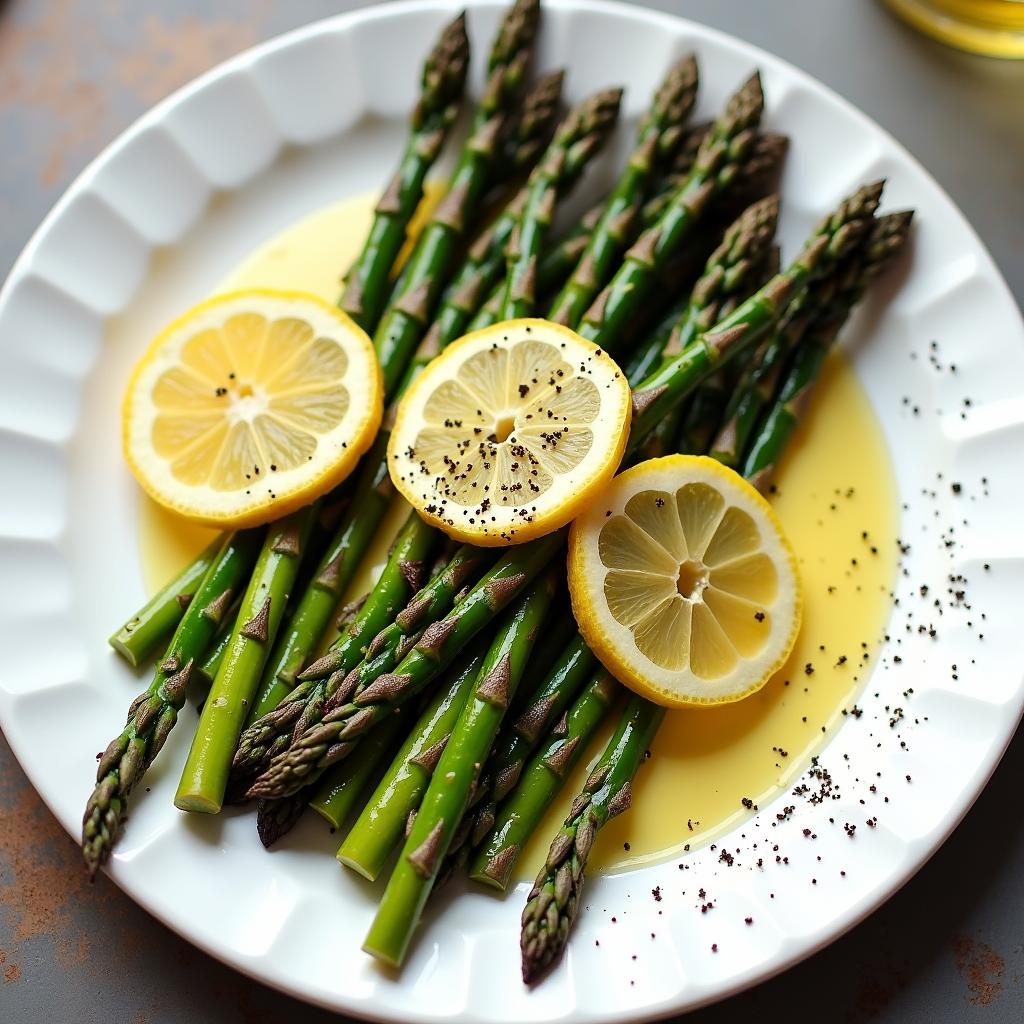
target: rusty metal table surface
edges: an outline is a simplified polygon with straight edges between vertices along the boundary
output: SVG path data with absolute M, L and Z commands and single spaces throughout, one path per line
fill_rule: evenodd
M 342 0 L 212 0 L 0 0 L 0 277 L 6 272 L 34 228 L 79 169 L 147 107 L 205 69 L 265 37 L 360 4 Z M 988 788 L 949 842 L 899 895 L 850 934 L 784 976 L 687 1019 L 698 1024 L 744 1019 L 909 1022 L 1024 1021 L 1024 925 L 1024 833 L 1017 782 L 1024 776 L 1024 736 L 1018 735 Z M 340 1019 L 271 991 L 200 953 L 140 910 L 106 878 L 87 884 L 76 847 L 38 799 L 0 736 L 0 1022 L 112 1021 L 151 1024 L 189 1020 L 195 1024 L 269 1024 L 298 1019 L 311 1024 Z M 869 0 L 657 0 L 649 5 L 691 17 L 774 51 L 831 85 L 901 139 L 951 193 L 991 249 L 1020 303 L 1024 295 L 1024 64 L 964 56 L 917 36 Z

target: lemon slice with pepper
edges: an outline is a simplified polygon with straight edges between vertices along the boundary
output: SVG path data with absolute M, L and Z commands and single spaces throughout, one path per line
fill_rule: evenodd
M 614 474 L 624 451 L 630 419 L 630 390 L 622 371 L 605 352 L 565 327 L 535 318 L 507 321 L 470 334 L 450 345 L 417 376 L 399 405 L 388 449 L 389 470 L 397 488 L 424 518 L 455 539 L 481 546 L 498 546 L 524 542 L 563 527 L 579 514 Z
M 571 526 L 569 548 L 569 583 L 573 609 L 583 637 L 598 658 L 623 683 L 654 702 L 668 706 L 711 705 L 738 700 L 756 691 L 780 668 L 791 651 L 800 627 L 802 602 L 796 557 L 772 508 L 750 484 L 730 469 L 707 457 L 675 455 L 642 463 L 617 476 L 594 504 Z

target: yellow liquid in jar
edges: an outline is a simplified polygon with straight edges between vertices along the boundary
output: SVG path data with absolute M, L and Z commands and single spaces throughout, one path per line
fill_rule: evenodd
M 778 493 L 773 500 L 799 558 L 805 593 L 804 624 L 789 663 L 762 691 L 739 703 L 717 708 L 669 713 L 657 737 L 651 758 L 637 775 L 632 808 L 602 831 L 590 859 L 595 870 L 620 869 L 681 853 L 686 845 L 713 841 L 750 813 L 742 799 L 761 805 L 791 785 L 838 723 L 866 678 L 887 619 L 896 567 L 897 500 L 892 468 L 881 431 L 854 372 L 840 353 L 827 362 L 805 421 L 791 441 L 776 479 Z M 370 222 L 374 197 L 367 194 L 337 203 L 294 225 L 256 251 L 228 276 L 218 291 L 257 286 L 304 289 L 335 301 L 341 275 L 357 254 Z M 143 498 L 140 534 L 143 571 L 148 590 L 155 591 L 210 540 L 211 531 L 193 527 Z M 541 864 L 546 847 L 612 729 L 612 721 L 594 741 L 520 860 L 519 877 L 532 877 Z M 398 499 L 384 519 L 372 552 L 344 598 L 348 601 L 368 590 L 384 561 L 391 541 L 408 512 Z
M 1024 0 L 885 0 L 891 9 L 917 29 L 951 46 L 993 57 L 1024 59 Z

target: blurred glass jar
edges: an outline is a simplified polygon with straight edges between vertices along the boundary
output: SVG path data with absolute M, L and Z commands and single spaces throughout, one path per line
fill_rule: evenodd
M 885 0 L 889 7 L 915 27 L 941 41 L 965 50 L 996 57 L 1024 59 L 1024 0 Z

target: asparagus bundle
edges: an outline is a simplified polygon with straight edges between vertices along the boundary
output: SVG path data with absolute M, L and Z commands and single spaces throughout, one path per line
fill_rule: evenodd
M 391 876 L 363 948 L 392 965 L 400 964 L 454 833 L 469 800 L 470 792 L 525 668 L 533 639 L 540 627 L 558 584 L 558 570 L 548 570 L 514 605 L 483 660 L 471 692 L 448 739 L 443 748 L 397 864 Z
M 640 124 L 636 146 L 606 203 L 588 246 L 570 278 L 552 305 L 548 318 L 566 325 L 576 324 L 618 263 L 643 199 L 648 191 L 655 173 L 670 160 L 685 137 L 681 127 L 693 107 L 697 93 L 698 72 L 695 58 L 690 54 L 673 65 L 654 96 L 651 106 Z
M 683 397 L 725 359 L 733 355 L 765 333 L 785 310 L 786 304 L 817 274 L 822 274 L 858 240 L 877 203 L 878 187 L 873 192 L 864 189 L 818 228 L 812 240 L 791 267 L 736 310 L 722 325 L 722 329 L 702 336 L 649 381 L 634 397 L 635 412 L 631 443 L 635 446 L 654 424 L 649 406 L 663 405 L 667 408 Z M 250 795 L 263 798 L 288 795 L 303 784 L 310 772 L 318 773 L 331 762 L 323 762 L 323 741 L 345 726 L 337 722 L 310 746 L 315 754 L 310 753 L 302 739 L 288 751 L 280 755 L 250 790 Z M 551 538 L 544 538 L 518 549 L 516 559 L 536 545 L 545 545 Z M 609 325 L 605 344 L 613 340 L 614 327 Z M 673 207 L 663 216 L 672 220 L 677 216 Z M 715 157 L 715 164 L 721 168 L 729 160 Z M 738 122 L 734 114 L 723 119 L 731 124 Z M 739 95 L 750 96 L 749 82 Z M 662 248 L 663 259 L 674 250 Z M 678 231 L 675 237 L 681 240 L 686 232 Z M 482 618 L 478 628 L 483 628 L 488 619 Z M 729 110 L 734 112 L 736 101 L 730 103 Z M 724 136 L 729 132 L 724 128 L 718 134 Z
M 407 363 L 427 326 L 434 306 L 444 287 L 453 256 L 491 180 L 502 131 L 510 117 L 520 93 L 538 27 L 540 8 L 539 0 L 517 0 L 505 16 L 491 50 L 488 65 L 488 79 L 450 181 L 449 188 L 420 237 L 404 271 L 401 286 L 375 332 L 374 341 L 384 376 L 386 396 L 393 397 L 403 377 Z
M 501 800 L 516 786 L 527 759 L 552 724 L 562 721 L 563 713 L 587 679 L 588 700 L 572 712 L 571 724 L 585 720 L 595 728 L 609 702 L 605 698 L 611 687 L 602 671 L 592 674 L 595 660 L 578 634 L 566 648 L 555 671 L 539 688 L 521 718 L 496 749 L 477 798 L 482 804 L 473 824 L 472 841 L 477 846 L 494 830 L 486 851 L 474 860 L 474 875 L 503 886 L 513 866 L 524 838 L 532 832 L 546 803 L 531 796 L 508 800 L 496 821 L 496 801 Z M 682 312 L 670 332 L 678 353 L 718 320 L 722 311 L 752 292 L 750 277 L 771 251 L 779 209 L 776 196 L 751 205 L 726 232 L 725 238 L 711 255 Z M 584 747 L 563 731 L 529 765 L 533 778 L 542 777 L 545 772 L 567 772 Z M 523 794 L 543 787 L 539 782 L 524 787 Z

